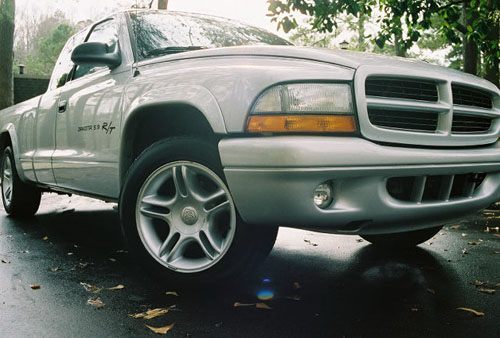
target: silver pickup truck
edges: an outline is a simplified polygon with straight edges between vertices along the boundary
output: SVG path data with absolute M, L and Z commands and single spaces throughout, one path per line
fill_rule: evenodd
M 480 209 L 500 199 L 500 91 L 492 84 L 479 78 L 419 61 L 361 53 L 296 47 L 272 34 L 234 21 L 195 14 L 158 11 L 132 10 L 112 15 L 72 36 L 59 56 L 47 93 L 0 112 L 1 189 L 5 211 L 12 216 L 32 215 L 37 211 L 42 192 L 76 193 L 118 203 L 124 237 L 135 256 L 145 267 L 175 280 L 199 283 L 248 271 L 272 250 L 279 225 L 338 234 L 357 234 L 375 244 L 389 246 L 416 245 L 432 237 L 446 223 Z

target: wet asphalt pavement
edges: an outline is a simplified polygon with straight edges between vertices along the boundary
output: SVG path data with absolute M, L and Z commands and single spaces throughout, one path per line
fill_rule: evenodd
M 161 327 L 176 323 L 166 337 L 489 337 L 500 337 L 500 236 L 496 227 L 500 226 L 500 205 L 456 223 L 459 227 L 445 227 L 436 237 L 414 249 L 401 252 L 387 252 L 376 249 L 356 236 L 337 236 L 281 228 L 275 248 L 254 279 L 240 282 L 239 286 L 223 285 L 217 289 L 209 285 L 197 291 L 178 290 L 156 280 L 136 266 L 123 248 L 117 214 L 112 205 L 80 197 L 67 197 L 50 194 L 44 196 L 40 210 L 34 218 L 19 220 L 10 219 L 0 209 L 0 337 L 148 337 L 159 336 L 144 326 Z M 128 315 L 156 308 L 169 308 L 168 313 L 150 320 L 132 318 Z M 104 289 L 123 284 L 124 289 L 86 291 L 81 282 Z M 265 289 L 273 295 L 271 300 L 258 300 L 257 295 Z M 246 304 L 265 303 L 269 308 L 245 306 L 234 307 L 235 302 Z M 87 301 L 98 297 L 105 305 L 101 307 L 90 306 Z M 468 308 L 485 313 L 479 316 L 458 307 Z M 32 289 L 29 285 L 40 285 L 40 289 Z

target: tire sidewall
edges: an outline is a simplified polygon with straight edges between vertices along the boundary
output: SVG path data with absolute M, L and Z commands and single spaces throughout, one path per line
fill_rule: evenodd
M 181 273 L 172 271 L 158 262 L 150 254 L 143 244 L 138 232 L 136 221 L 136 208 L 137 198 L 144 183 L 151 174 L 159 168 L 169 163 L 180 161 L 191 161 L 205 166 L 211 170 L 227 185 L 223 173 L 217 149 L 215 145 L 196 139 L 185 137 L 178 137 L 157 142 L 148 148 L 134 161 L 127 174 L 120 199 L 120 216 L 124 238 L 127 245 L 140 264 L 144 263 L 149 271 L 175 282 L 188 283 L 193 282 L 197 284 L 201 281 L 213 281 L 231 274 L 232 270 L 238 266 L 238 260 L 246 261 L 243 255 L 251 253 L 252 249 L 244 240 L 245 234 L 250 228 L 240 221 L 236 210 L 236 227 L 234 236 L 229 248 L 217 263 L 203 271 L 191 273 Z

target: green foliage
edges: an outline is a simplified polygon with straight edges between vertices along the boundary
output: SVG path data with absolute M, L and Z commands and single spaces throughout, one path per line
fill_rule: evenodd
M 75 32 L 75 28 L 67 24 L 60 24 L 52 33 L 49 37 L 41 38 L 38 45 L 38 53 L 35 55 L 28 55 L 26 58 L 26 67 L 30 74 L 46 76 L 50 76 L 54 66 L 61 51 L 69 37 L 71 37 Z
M 443 35 L 449 44 L 460 44 L 462 40 L 462 33 L 470 41 L 476 44 L 484 54 L 483 58 L 487 67 L 498 70 L 498 60 L 500 56 L 499 38 L 500 0 L 359 0 L 269 0 L 269 15 L 273 21 L 278 23 L 278 29 L 282 29 L 286 32 L 296 27 L 298 23 L 293 15 L 299 13 L 312 18 L 311 24 L 312 28 L 322 32 L 326 31 L 331 32 L 337 25 L 337 18 L 343 15 L 364 15 L 373 16 L 377 7 L 378 21 L 381 29 L 373 39 L 379 48 L 383 48 L 387 42 L 392 42 L 395 46 L 398 55 L 404 55 L 409 48 L 422 38 L 423 34 L 439 22 L 437 33 Z M 465 12 L 467 25 L 463 25 Z

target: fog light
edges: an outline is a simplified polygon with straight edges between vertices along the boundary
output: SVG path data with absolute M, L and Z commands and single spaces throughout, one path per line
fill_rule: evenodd
M 315 190 L 314 193 L 313 201 L 316 206 L 323 209 L 329 206 L 331 203 L 333 199 L 332 194 L 332 189 L 330 185 L 326 183 L 325 183 L 318 185 Z

